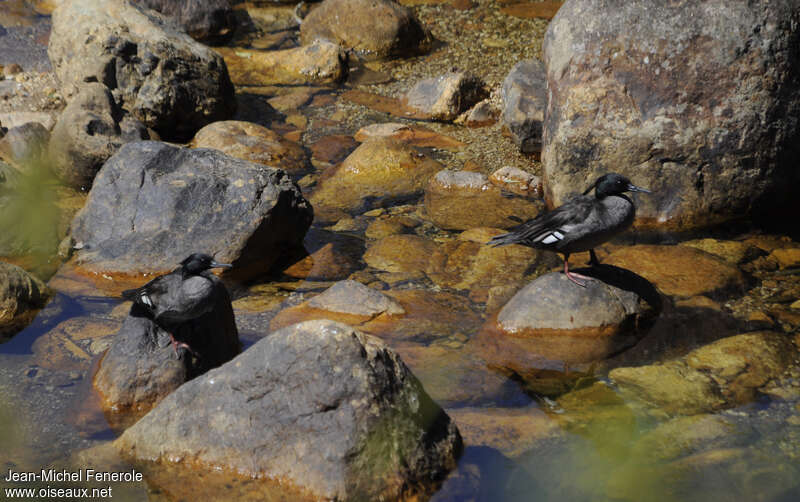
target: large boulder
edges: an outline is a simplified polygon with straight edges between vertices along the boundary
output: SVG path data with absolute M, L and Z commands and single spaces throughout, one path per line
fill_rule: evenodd
M 570 191 L 581 190 L 606 171 L 618 171 L 654 191 L 650 196 L 640 199 L 638 224 L 670 229 L 713 225 L 771 205 L 784 213 L 799 206 L 793 192 L 800 178 L 797 168 L 800 131 L 796 118 L 800 112 L 800 4 L 791 0 L 763 0 L 733 4 L 724 0 L 697 2 L 676 2 L 668 0 L 636 0 L 619 4 L 598 0 L 567 1 L 550 24 L 543 46 L 549 101 L 545 122 L 543 158 L 547 197 L 555 206 L 562 204 Z M 659 20 L 652 24 L 642 19 Z
M 398 356 L 378 339 L 331 321 L 310 321 L 275 331 L 232 361 L 180 387 L 114 442 L 123 454 L 144 460 L 168 461 L 172 459 L 222 469 L 250 477 L 266 477 L 294 485 L 316 498 L 343 500 L 393 500 L 428 491 L 454 466 L 462 445 L 458 431 L 448 416 L 428 395 Z
M 206 43 L 222 43 L 231 37 L 236 26 L 236 19 L 230 0 L 133 0 L 133 3 L 159 12 L 177 24 L 193 38 Z
M 0 262 L 0 342 L 2 342 L 28 324 L 49 298 L 49 290 L 42 282 L 19 267 L 5 262 Z
M 429 31 L 423 26 L 409 8 L 390 0 L 324 0 L 318 7 L 311 11 L 301 24 L 300 34 L 303 42 L 308 43 L 316 39 L 330 40 L 365 57 L 399 57 L 417 54 L 427 51 L 431 47 L 432 38 Z
M 513 140 L 523 153 L 529 153 L 540 152 L 542 148 L 542 129 L 547 101 L 546 79 L 544 66 L 541 61 L 534 59 L 520 61 L 514 66 L 504 80 L 501 90 L 503 102 L 502 123 L 508 130 Z
M 62 3 L 54 12 L 48 52 L 53 67 L 66 95 L 74 94 L 76 88 L 87 82 L 100 82 L 110 88 L 118 105 L 167 140 L 186 140 L 205 124 L 231 117 L 235 109 L 234 90 L 222 57 L 182 32 L 154 11 L 132 5 L 126 0 L 70 0 Z
M 133 305 L 128 316 L 112 341 L 109 349 L 103 357 L 93 381 L 94 388 L 99 392 L 106 415 L 116 423 L 124 423 L 143 415 L 170 393 L 187 381 L 234 358 L 240 351 L 241 347 L 230 298 L 226 288 L 218 278 L 211 275 L 214 286 L 210 291 L 212 308 L 200 316 L 183 323 L 171 333 L 152 320 L 145 308 L 137 304 Z M 170 335 L 188 345 L 190 349 L 172 347 Z
M 71 234 L 78 248 L 77 263 L 82 267 L 97 272 L 139 273 L 168 271 L 192 252 L 216 253 L 217 261 L 235 263 L 234 273 L 249 275 L 266 271 L 280 256 L 284 249 L 299 246 L 313 217 L 312 210 L 298 188 L 284 171 L 234 158 L 212 149 L 189 149 L 158 142 L 127 143 L 99 171 L 85 206 L 72 221 Z
M 59 117 L 52 131 L 49 149 L 52 171 L 65 183 L 75 188 L 89 189 L 96 173 L 109 158 L 126 142 L 150 139 L 149 133 L 143 124 L 127 115 L 117 106 L 109 88 L 100 83 L 92 82 L 81 86 L 78 91 Z

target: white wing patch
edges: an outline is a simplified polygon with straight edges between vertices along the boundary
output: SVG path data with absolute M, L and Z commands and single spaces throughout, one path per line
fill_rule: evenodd
M 544 244 L 551 244 L 563 240 L 564 236 L 561 232 L 557 231 L 552 231 L 544 236 L 544 238 L 540 241 Z
M 154 306 L 152 301 L 149 296 L 146 293 L 142 292 L 140 296 L 140 299 L 143 304 L 151 308 Z

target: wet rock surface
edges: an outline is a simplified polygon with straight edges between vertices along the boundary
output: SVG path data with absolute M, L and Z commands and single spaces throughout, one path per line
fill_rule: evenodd
M 247 275 L 265 271 L 279 259 L 283 250 L 299 245 L 311 221 L 313 211 L 284 171 L 232 158 L 212 149 L 185 149 L 158 142 L 140 142 L 126 145 L 100 170 L 85 206 L 73 220 L 71 236 L 78 245 L 77 262 L 87 270 L 132 273 L 168 271 L 187 256 L 200 249 L 215 256 L 220 262 L 235 263 L 240 274 Z
M 516 64 L 503 82 L 502 90 L 503 110 L 501 117 L 503 125 L 507 127 L 515 144 L 525 153 L 542 152 L 542 136 L 545 111 L 547 104 L 545 69 L 543 63 L 538 60 L 525 60 Z
M 316 39 L 325 39 L 330 40 L 365 57 L 402 57 L 427 51 L 431 42 L 431 36 L 427 29 L 423 27 L 412 11 L 402 5 L 386 0 L 325 0 L 304 19 L 300 29 L 301 40 L 307 43 Z
M 311 321 L 276 331 L 231 362 L 180 387 L 114 442 L 123 453 L 143 460 L 181 458 L 188 464 L 202 463 L 248 475 L 282 479 L 319 497 L 349 499 L 398 496 L 429 491 L 454 466 L 461 449 L 461 439 L 455 426 L 442 409 L 433 402 L 397 355 L 376 338 L 365 336 L 344 325 L 328 321 Z
M 371 267 L 388 272 L 409 274 L 420 278 L 427 268 L 429 260 L 435 248 L 435 243 L 424 238 L 414 235 L 391 235 L 381 239 L 369 247 L 364 255 L 364 261 Z
M 134 6 L 124 0 L 76 0 L 62 3 L 53 14 L 53 26 L 49 41 L 48 54 L 65 94 L 70 95 L 85 82 L 99 82 L 111 88 L 117 105 L 168 140 L 189 139 L 201 126 L 214 121 L 230 118 L 235 109 L 234 92 L 223 58 L 175 28 L 153 11 Z
M 420 81 L 405 94 L 401 100 L 403 105 L 430 119 L 444 121 L 453 120 L 463 112 L 468 110 L 474 105 L 488 96 L 488 92 L 483 81 L 477 77 L 469 74 L 452 72 L 436 77 Z
M 21 268 L 5 262 L 0 262 L 0 342 L 4 341 L 29 323 L 38 311 L 50 297 L 50 292 L 44 283 Z
M 797 184 L 797 173 L 791 169 L 798 129 L 793 119 L 800 105 L 797 93 L 784 91 L 798 88 L 800 77 L 794 63 L 800 8 L 792 2 L 766 3 L 729 10 L 729 3 L 721 1 L 687 7 L 667 2 L 632 2 L 619 9 L 597 0 L 583 0 L 566 4 L 549 26 L 543 49 L 550 100 L 545 120 L 544 177 L 548 180 L 547 197 L 556 206 L 563 203 L 568 193 L 609 171 L 618 171 L 654 191 L 651 197 L 641 200 L 638 211 L 643 224 L 669 229 L 694 228 L 726 221 L 759 210 L 797 203 L 788 188 Z M 635 23 L 642 16 L 666 20 L 654 26 Z M 762 116 L 769 117 L 770 129 L 759 126 Z M 769 86 L 750 85 L 767 78 Z M 760 47 L 776 47 L 768 52 Z
M 128 423 L 143 415 L 169 394 L 189 380 L 234 358 L 240 351 L 240 342 L 229 295 L 226 288 L 219 279 L 210 275 L 213 286 L 208 293 L 210 297 L 209 310 L 176 326 L 170 326 L 171 333 L 151 315 L 143 305 L 134 304 L 119 330 L 111 341 L 109 349 L 103 357 L 93 380 L 93 386 L 101 396 L 102 405 L 111 421 L 119 425 Z M 189 346 L 191 350 L 183 348 L 173 348 L 169 335 Z
M 264 165 L 281 169 L 291 174 L 300 174 L 307 170 L 311 165 L 305 150 L 297 143 L 283 138 L 275 132 L 263 126 L 249 122 L 237 121 L 219 121 L 206 126 L 197 132 L 190 145 L 196 148 L 213 148 L 233 157 Z

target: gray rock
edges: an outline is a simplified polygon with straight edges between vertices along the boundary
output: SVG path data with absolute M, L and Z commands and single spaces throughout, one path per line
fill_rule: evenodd
M 73 187 L 86 189 L 90 187 L 97 172 L 103 164 L 108 159 L 127 141 L 149 139 L 149 134 L 140 122 L 137 128 L 131 118 L 127 122 L 129 129 L 124 136 L 121 127 L 123 112 L 116 104 L 110 90 L 103 84 L 95 82 L 84 84 L 59 117 L 53 129 L 49 149 L 53 172 L 63 181 Z
M 482 79 L 462 72 L 450 72 L 439 76 L 421 80 L 410 89 L 402 99 L 404 105 L 430 117 L 435 120 L 448 121 L 456 119 L 460 114 L 487 97 L 489 94 Z
M 12 112 L 0 113 L 0 122 L 2 123 L 2 127 L 9 129 L 26 124 L 30 122 L 37 122 L 43 125 L 48 131 L 52 129 L 55 123 L 54 114 L 51 112 L 31 112 L 16 111 Z
M 300 32 L 303 43 L 307 44 L 316 39 L 324 39 L 329 40 L 347 49 L 351 49 L 366 58 L 405 56 L 426 52 L 430 47 L 432 39 L 428 30 L 424 28 L 410 9 L 391 0 L 324 0 L 318 7 L 311 11 L 301 24 Z
M 314 214 L 298 188 L 284 171 L 233 158 L 213 149 L 186 149 L 159 142 L 127 143 L 98 173 L 86 204 L 71 223 L 71 235 L 81 248 L 77 253 L 78 264 L 93 271 L 132 273 L 168 271 L 192 252 L 214 253 L 218 261 L 235 264 L 234 274 L 245 276 L 265 272 L 280 256 L 284 249 L 299 246 Z
M 400 315 L 405 313 L 403 307 L 394 300 L 380 292 L 361 283 L 353 280 L 344 280 L 336 283 L 319 295 L 312 298 L 307 304 L 311 307 L 328 311 L 363 316 L 373 317 L 385 313 L 391 315 Z
M 232 361 L 180 387 L 128 430 L 113 444 L 126 455 L 149 460 L 183 458 L 247 475 L 277 479 L 300 488 L 314 497 L 341 500 L 392 500 L 414 493 L 428 493 L 454 465 L 462 447 L 460 435 L 451 419 L 428 395 L 395 352 L 385 346 L 379 339 L 361 334 L 343 324 L 322 320 L 296 324 L 272 333 Z
M 800 181 L 800 171 L 795 169 L 800 130 L 796 117 L 800 114 L 800 68 L 796 48 L 800 40 L 800 4 L 791 0 L 765 1 L 732 4 L 724 0 L 693 3 L 654 0 L 611 3 L 601 0 L 578 0 L 567 2 L 549 26 L 543 46 L 549 97 L 543 157 L 547 196 L 554 207 L 562 204 L 570 192 L 584 189 L 603 172 L 616 171 L 651 189 L 654 194 L 639 199 L 637 210 L 641 223 L 666 228 L 690 228 L 716 224 L 759 210 L 776 208 L 786 215 L 800 204 L 793 191 Z M 640 19 L 658 19 L 656 23 L 641 23 Z
M 127 0 L 73 0 L 62 4 L 53 12 L 53 24 L 48 53 L 65 95 L 70 95 L 85 82 L 101 82 L 110 88 L 118 105 L 167 140 L 187 140 L 204 124 L 232 117 L 235 107 L 234 90 L 222 57 L 178 30 L 156 12 L 131 5 Z
M 206 43 L 222 43 L 231 37 L 236 26 L 236 20 L 230 0 L 134 0 L 133 3 L 156 11 L 175 22 L 194 39 Z
M 211 275 L 214 285 L 211 294 L 213 305 L 209 311 L 182 324 L 172 333 L 176 339 L 188 344 L 192 354 L 183 349 L 174 350 L 170 342 L 169 333 L 150 319 L 145 309 L 138 304 L 134 304 L 103 358 L 93 381 L 94 388 L 101 394 L 103 406 L 112 422 L 124 423 L 141 416 L 166 396 L 187 381 L 234 358 L 241 350 L 230 297 L 225 287 L 219 279 Z
M 7 134 L 0 139 L 0 156 L 24 169 L 26 165 L 31 165 L 35 163 L 42 163 L 44 155 L 46 151 L 50 136 L 50 132 L 41 124 L 37 122 L 29 122 L 20 126 L 14 127 L 8 130 Z
M 50 294 L 44 283 L 21 268 L 5 262 L 0 262 L 0 342 L 5 341 L 27 325 L 49 298 Z
M 547 95 L 545 69 L 541 61 L 534 59 L 521 61 L 514 66 L 503 82 L 501 93 L 503 101 L 502 124 L 507 127 L 515 144 L 525 153 L 541 152 L 542 148 L 542 128 L 547 101 Z

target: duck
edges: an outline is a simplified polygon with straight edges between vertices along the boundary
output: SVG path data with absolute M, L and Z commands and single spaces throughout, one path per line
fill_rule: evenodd
M 624 192 L 652 193 L 648 189 L 637 186 L 624 176 L 616 173 L 608 173 L 601 176 L 580 195 L 574 196 L 562 205 L 514 228 L 510 232 L 493 237 L 487 244 L 493 246 L 503 246 L 511 244 L 519 244 L 533 248 L 554 251 L 563 255 L 565 276 L 574 283 L 582 287 L 587 285 L 579 279 L 587 280 L 591 278 L 569 271 L 568 261 L 570 254 L 589 250 L 590 254 L 590 266 L 599 264 L 594 248 L 607 241 L 631 226 L 635 218 L 635 204 Z M 594 195 L 588 195 L 594 189 Z
M 232 264 L 216 262 L 212 256 L 204 253 L 193 253 L 182 261 L 179 267 L 169 273 L 157 277 L 141 287 L 123 291 L 121 295 L 123 299 L 133 301 L 135 305 L 144 310 L 145 314 L 169 334 L 172 346 L 177 357 L 179 347 L 184 349 L 193 352 L 187 343 L 176 340 L 173 334 L 181 324 L 209 312 L 215 305 L 214 289 L 216 278 L 210 270 L 214 268 L 231 268 Z

